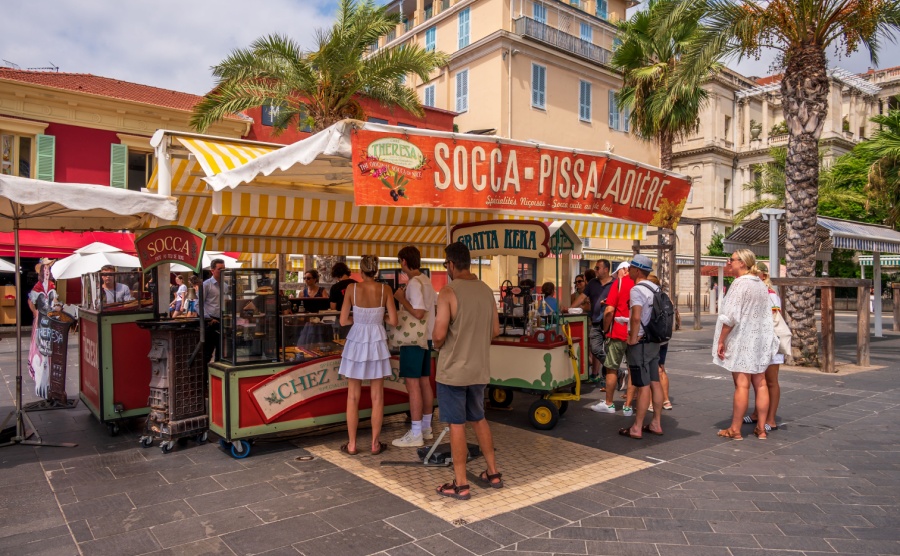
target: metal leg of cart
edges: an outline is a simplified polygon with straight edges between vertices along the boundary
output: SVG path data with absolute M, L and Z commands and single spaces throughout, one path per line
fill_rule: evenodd
M 432 459 L 435 455 L 437 448 L 440 446 L 443 439 L 450 431 L 450 427 L 445 427 L 436 440 L 428 449 L 422 458 L 422 452 L 425 448 L 421 448 L 416 452 L 423 461 L 382 461 L 379 465 L 386 466 L 398 466 L 425 467 L 444 468 L 448 467 L 453 463 L 451 457 L 447 456 L 438 463 L 432 463 Z M 467 461 L 479 456 L 480 450 L 477 445 L 469 444 Z

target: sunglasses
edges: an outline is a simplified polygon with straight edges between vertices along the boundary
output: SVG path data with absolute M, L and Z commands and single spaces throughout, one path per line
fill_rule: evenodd
M 733 257 L 729 259 L 732 262 L 737 262 L 741 260 L 738 258 L 733 258 Z
M 303 278 L 306 281 L 315 280 L 315 278 L 311 276 L 307 276 Z
M 575 283 L 576 284 L 580 283 L 584 283 L 584 280 L 575 280 L 574 284 Z
M 442 263 L 444 268 L 447 269 L 450 262 L 446 260 Z

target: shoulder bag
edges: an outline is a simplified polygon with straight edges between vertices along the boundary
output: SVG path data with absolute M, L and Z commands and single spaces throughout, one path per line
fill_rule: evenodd
M 779 342 L 777 353 L 789 356 L 791 355 L 791 348 L 792 334 L 790 329 L 783 317 L 781 310 L 775 310 L 773 313 L 773 323 L 776 335 Z
M 398 324 L 396 327 L 386 324 L 388 345 L 392 349 L 397 349 L 403 346 L 416 346 L 426 350 L 428 346 L 427 331 L 427 313 L 424 319 L 417 319 L 401 305 L 398 311 Z M 425 288 L 424 283 L 421 287 Z

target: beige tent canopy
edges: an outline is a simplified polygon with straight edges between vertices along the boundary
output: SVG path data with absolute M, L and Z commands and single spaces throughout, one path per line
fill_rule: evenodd
M 546 221 L 565 219 L 580 237 L 623 239 L 644 239 L 645 225 L 591 215 L 388 207 L 362 207 L 354 205 L 350 135 L 355 128 L 391 133 L 424 134 L 452 137 L 450 133 L 388 126 L 345 120 L 294 145 L 286 146 L 159 130 L 150 142 L 156 149 L 157 168 L 148 188 L 177 197 L 179 205 L 178 224 L 196 229 L 208 235 L 208 248 L 213 250 L 264 253 L 297 253 L 352 256 L 372 253 L 382 256 L 394 256 L 403 245 L 418 245 L 424 258 L 442 258 L 450 227 L 457 224 L 495 219 L 538 219 Z

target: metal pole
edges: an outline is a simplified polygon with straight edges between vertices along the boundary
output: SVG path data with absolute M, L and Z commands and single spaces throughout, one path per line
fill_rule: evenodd
M 874 297 L 873 303 L 874 321 L 874 333 L 875 337 L 883 337 L 882 309 L 881 302 L 881 296 L 882 292 L 881 283 L 881 268 L 880 253 L 876 250 L 873 254 L 873 275 Z
M 721 312 L 721 306 L 723 301 L 724 295 L 724 266 L 718 267 L 718 278 L 717 297 L 718 295 L 717 304 L 717 313 L 720 314 Z
M 769 263 L 770 277 L 779 278 L 780 262 L 778 254 L 778 221 L 774 216 L 769 219 Z
M 702 246 L 701 242 L 700 223 L 696 222 L 693 226 L 694 236 L 694 282 L 693 287 L 694 295 L 693 314 L 694 322 L 693 329 L 698 330 L 702 329 L 701 322 L 701 255 Z

